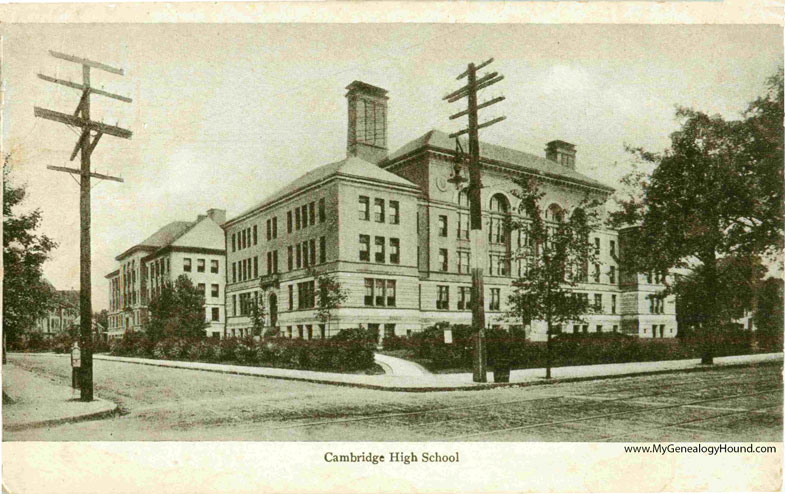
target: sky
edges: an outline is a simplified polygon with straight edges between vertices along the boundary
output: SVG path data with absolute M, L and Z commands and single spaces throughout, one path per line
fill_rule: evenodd
M 664 25 L 298 24 L 171 24 L 2 25 L 3 38 L 2 75 L 4 86 L 2 151 L 12 153 L 14 183 L 28 186 L 27 209 L 40 208 L 44 216 L 41 231 L 60 244 L 44 267 L 45 276 L 59 289 L 79 289 L 79 191 L 73 176 L 45 169 L 49 165 L 79 167 L 68 160 L 77 136 L 65 125 L 33 117 L 33 106 L 71 113 L 78 103 L 79 91 L 38 80 L 37 73 L 79 82 L 81 66 L 48 56 L 51 49 L 125 69 L 124 76 L 93 70 L 92 82 L 95 87 L 134 98 L 130 104 L 93 95 L 91 117 L 132 130 L 132 140 L 104 136 L 92 156 L 93 171 L 123 177 L 125 183 L 95 182 L 92 191 L 92 275 L 94 311 L 108 307 L 108 287 L 104 276 L 115 268 L 115 256 L 174 220 L 191 221 L 210 208 L 226 209 L 229 219 L 313 168 L 346 157 L 346 85 L 357 79 L 389 90 L 388 141 L 391 152 L 433 128 L 454 132 L 462 123 L 447 116 L 464 108 L 441 97 L 462 85 L 456 78 L 470 63 L 495 58 L 490 68 L 506 78 L 482 93 L 481 101 L 503 94 L 507 100 L 481 111 L 481 122 L 504 114 L 508 119 L 480 132 L 482 140 L 543 156 L 545 143 L 558 138 L 577 145 L 577 170 L 614 187 L 632 165 L 625 145 L 660 151 L 668 147 L 668 135 L 680 126 L 674 115 L 677 105 L 737 119 L 750 101 L 765 91 L 765 79 L 777 71 L 783 60 L 782 28 L 774 26 Z

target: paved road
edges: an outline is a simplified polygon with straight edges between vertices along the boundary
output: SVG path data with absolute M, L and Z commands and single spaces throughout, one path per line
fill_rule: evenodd
M 124 414 L 118 418 L 4 434 L 5 440 L 172 440 L 439 441 L 782 441 L 782 367 L 777 365 L 615 379 L 522 388 L 502 388 L 490 390 L 420 393 L 407 393 L 363 389 L 189 370 L 151 367 L 111 361 L 95 361 L 96 395 L 120 404 Z M 54 357 L 10 356 L 14 364 L 67 384 L 70 373 L 67 360 Z

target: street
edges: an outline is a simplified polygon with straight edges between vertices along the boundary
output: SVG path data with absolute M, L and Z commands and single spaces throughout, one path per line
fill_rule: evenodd
M 180 369 L 170 369 L 107 361 L 95 361 L 96 395 L 119 404 L 123 412 L 116 418 L 4 433 L 4 440 L 78 441 L 235 440 L 260 441 L 549 441 L 627 442 L 640 441 L 780 441 L 782 436 L 782 368 L 778 365 L 718 369 L 705 372 L 681 373 L 549 385 L 474 391 L 414 393 L 382 391 Z M 62 357 L 11 355 L 8 362 L 66 385 L 70 383 L 68 360 Z

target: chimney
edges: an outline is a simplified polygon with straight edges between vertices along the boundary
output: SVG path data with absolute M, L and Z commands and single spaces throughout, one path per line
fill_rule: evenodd
M 197 223 L 198 223 L 205 219 L 208 216 L 206 215 L 201 215 L 201 214 L 197 216 L 196 224 Z
M 207 210 L 207 216 L 213 220 L 213 221 L 219 225 L 222 225 L 226 220 L 226 210 L 222 209 L 214 208 Z
M 387 100 L 387 90 L 359 81 L 354 81 L 345 88 L 349 91 L 345 94 L 348 101 L 348 124 L 347 157 L 356 156 L 366 161 L 377 164 L 387 156 Z
M 561 140 L 554 140 L 547 143 L 546 148 L 546 158 L 550 160 L 561 164 L 566 167 L 574 170 L 575 168 L 576 147 L 572 144 Z

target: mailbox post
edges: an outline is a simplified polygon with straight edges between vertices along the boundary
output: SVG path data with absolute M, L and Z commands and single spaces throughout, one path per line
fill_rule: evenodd
M 72 345 L 71 354 L 72 380 L 72 388 L 79 388 L 79 373 L 81 366 L 81 351 L 77 341 Z

